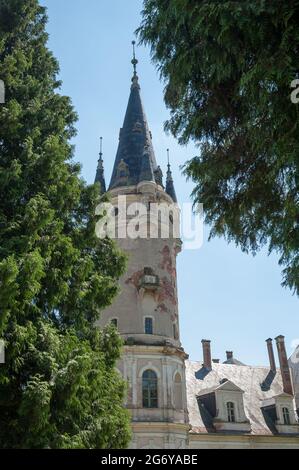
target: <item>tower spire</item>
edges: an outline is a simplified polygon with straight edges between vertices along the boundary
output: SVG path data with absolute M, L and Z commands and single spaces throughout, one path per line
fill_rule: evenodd
M 169 149 L 167 149 L 167 165 L 166 184 L 166 193 L 171 197 L 174 202 L 177 202 L 177 199 L 173 181 L 171 168 L 170 164 Z
M 105 193 L 106 191 L 106 187 L 104 175 L 103 155 L 102 145 L 103 141 L 103 139 L 104 138 L 100 137 L 100 149 L 98 162 L 95 180 L 95 183 L 98 182 L 100 183 L 101 189 L 101 194 Z
M 119 143 L 114 165 L 109 189 L 124 186 L 130 186 L 135 185 L 143 181 L 150 181 L 155 182 L 155 172 L 157 169 L 157 165 L 152 142 L 152 137 L 148 125 L 141 99 L 136 66 L 138 62 L 135 52 L 135 41 L 132 41 L 133 49 L 133 60 L 132 58 L 133 72 L 131 90 L 124 121 L 119 136 Z

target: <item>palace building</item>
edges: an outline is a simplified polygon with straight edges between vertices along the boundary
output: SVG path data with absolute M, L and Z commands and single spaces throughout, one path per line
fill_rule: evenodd
M 124 341 L 123 355 L 117 367 L 128 385 L 126 405 L 132 416 L 133 438 L 130 447 L 149 449 L 252 448 L 299 448 L 299 428 L 298 419 L 299 397 L 299 346 L 288 361 L 283 336 L 275 338 L 279 363 L 277 368 L 271 337 L 266 341 L 269 355 L 269 365 L 264 367 L 246 365 L 236 359 L 231 351 L 227 351 L 227 359 L 223 364 L 212 357 L 210 340 L 202 340 L 203 361 L 190 362 L 180 340 L 179 316 L 177 292 L 176 258 L 181 249 L 181 239 L 173 232 L 166 238 L 159 230 L 160 236 L 133 239 L 129 237 L 118 239 L 119 247 L 128 254 L 128 269 L 120 280 L 121 292 L 111 306 L 102 312 L 98 325 L 102 327 L 110 322 L 114 323 Z M 137 61 L 134 54 L 133 63 L 134 71 L 126 114 L 119 136 L 119 143 L 108 191 L 117 216 L 118 196 L 126 196 L 126 204 L 133 208 L 135 203 L 142 203 L 150 210 L 151 204 L 158 203 L 173 207 L 177 200 L 169 161 L 164 185 L 162 171 L 156 161 L 151 135 L 141 100 L 139 80 L 136 71 Z M 106 192 L 102 153 L 101 149 L 95 180 L 100 183 L 102 192 Z M 143 221 L 147 227 L 148 219 L 146 214 Z M 169 224 L 174 223 L 170 215 Z

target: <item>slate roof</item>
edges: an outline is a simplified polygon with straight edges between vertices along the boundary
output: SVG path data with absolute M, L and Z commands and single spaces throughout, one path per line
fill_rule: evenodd
M 295 396 L 296 406 L 299 411 L 299 344 L 294 351 L 289 359 L 289 365 L 292 371 L 293 382 L 295 391 Z
M 103 163 L 102 155 L 100 152 L 100 156 L 98 162 L 98 163 L 95 180 L 95 183 L 100 183 L 100 190 L 101 194 L 105 193 L 106 191 L 106 187 L 104 174 L 104 170 Z
M 111 179 L 109 189 L 124 186 L 136 185 L 141 181 L 155 181 L 154 173 L 157 169 L 157 165 L 153 147 L 152 140 L 142 103 L 140 95 L 140 88 L 137 75 L 133 75 L 131 90 L 124 121 L 123 126 L 120 131 L 120 135 L 118 148 Z M 127 166 L 127 177 L 124 179 L 119 176 L 118 169 L 122 159 Z
M 245 413 L 251 424 L 251 434 L 268 435 L 275 433 L 275 429 L 269 417 L 261 408 L 263 401 L 278 395 L 283 391 L 280 371 L 278 369 L 275 375 L 270 371 L 269 367 L 256 367 L 243 365 L 243 366 L 232 364 L 219 364 L 213 363 L 211 372 L 204 368 L 201 362 L 193 362 L 186 360 L 187 402 L 191 431 L 195 433 L 204 433 L 215 432 L 212 419 L 206 411 L 200 407 L 197 398 L 199 394 L 204 394 L 205 389 L 209 393 L 219 387 L 220 383 L 223 379 L 227 379 L 244 391 L 243 397 Z
M 168 167 L 166 179 L 166 193 L 171 197 L 174 202 L 177 202 L 177 199 L 173 181 L 172 174 L 170 166 L 170 164 L 168 164 Z
M 232 357 L 223 362 L 223 364 L 227 364 L 236 365 L 242 366 L 246 365 L 237 359 L 233 357 Z

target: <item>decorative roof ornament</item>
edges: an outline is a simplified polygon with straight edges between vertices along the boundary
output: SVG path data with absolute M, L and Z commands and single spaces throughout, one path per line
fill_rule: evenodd
M 135 45 L 136 43 L 133 39 L 132 43 L 133 49 L 133 58 L 131 62 L 133 66 L 133 72 L 132 83 L 132 87 L 136 87 L 135 86 L 139 88 L 138 78 L 137 71 L 137 67 L 138 61 L 136 58 L 135 49 Z
M 154 181 L 154 177 L 152 167 L 150 153 L 150 148 L 147 142 L 146 142 L 144 146 L 141 165 L 139 176 L 139 182 L 144 181 Z
M 102 170 L 103 168 L 103 153 L 102 149 L 103 137 L 100 137 L 100 146 L 99 159 L 99 163 L 101 167 Z
M 101 186 L 101 194 L 105 193 L 106 191 L 106 187 L 104 175 L 104 171 L 103 156 L 102 145 L 103 139 L 104 138 L 100 137 L 100 149 L 98 162 L 95 180 L 95 184 L 97 182 L 99 182 Z
M 166 193 L 171 197 L 174 202 L 177 202 L 177 199 L 174 186 L 171 169 L 170 163 L 169 150 L 168 148 L 167 151 L 167 160 L 168 164 L 167 164 L 166 183 Z
M 127 178 L 129 175 L 129 167 L 126 162 L 122 159 L 121 159 L 117 167 L 117 178 Z
M 163 174 L 161 169 L 159 165 L 158 165 L 156 169 L 155 168 L 154 173 L 156 184 L 160 185 L 163 189 Z

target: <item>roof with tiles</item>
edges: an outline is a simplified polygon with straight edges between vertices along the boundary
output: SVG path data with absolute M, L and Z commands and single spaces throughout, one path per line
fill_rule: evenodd
M 289 365 L 292 371 L 293 380 L 295 396 L 296 406 L 299 411 L 299 343 L 298 345 L 289 359 Z
M 149 130 L 140 95 L 140 88 L 137 75 L 133 75 L 131 90 L 123 126 L 121 129 L 118 148 L 113 170 L 109 190 L 121 186 L 128 186 L 135 185 L 142 181 L 155 181 L 154 173 L 157 168 L 156 160 L 152 143 L 151 134 Z M 124 162 L 127 166 L 127 172 L 125 181 L 119 171 L 119 166 Z
M 142 182 L 147 181 L 154 182 L 163 188 L 163 175 L 161 169 L 157 164 L 152 142 L 152 137 L 145 114 L 140 94 L 140 87 L 136 67 L 138 61 L 135 56 L 135 43 L 133 40 L 133 58 L 132 62 L 134 69 L 129 99 L 125 116 L 123 126 L 120 130 L 118 148 L 110 181 L 109 190 L 116 188 L 127 186 L 134 186 Z M 165 191 L 172 198 L 173 202 L 177 202 L 176 194 L 170 165 L 168 160 Z M 104 187 L 103 178 L 103 169 L 102 160 L 99 163 L 96 180 L 100 182 L 102 187 Z
M 255 367 L 243 365 L 229 364 L 219 364 L 213 363 L 211 372 L 204 368 L 202 362 L 196 362 L 186 361 L 187 403 L 191 428 L 191 432 L 198 433 L 206 433 L 215 432 L 213 425 L 213 420 L 207 411 L 200 408 L 198 401 L 197 396 L 215 390 L 226 379 L 234 384 L 244 392 L 243 396 L 245 413 L 251 425 L 251 434 L 262 435 L 270 435 L 275 432 L 272 425 L 267 419 L 261 407 L 264 400 L 271 398 L 282 393 L 283 391 L 281 375 L 278 369 L 275 375 L 269 369 L 269 367 Z

